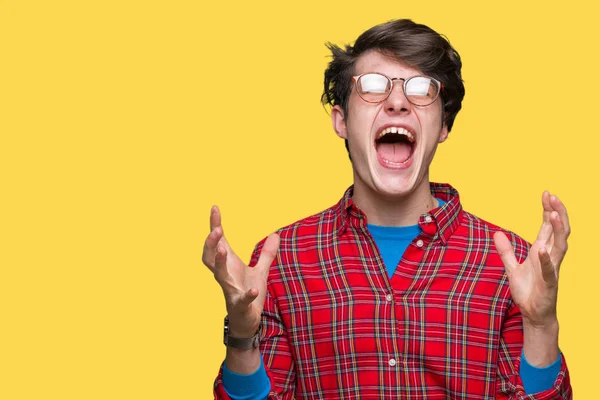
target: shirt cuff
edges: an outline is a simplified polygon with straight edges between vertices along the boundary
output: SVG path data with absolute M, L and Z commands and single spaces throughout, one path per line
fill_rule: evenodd
M 226 363 L 223 364 L 223 373 L 222 377 L 223 383 L 223 387 L 232 400 L 262 400 L 267 398 L 269 391 L 270 393 L 271 384 L 265 369 L 262 358 L 258 370 L 251 374 L 240 374 L 230 371 L 227 367 Z
M 556 380 L 561 369 L 562 363 L 562 358 L 560 352 L 557 360 L 553 363 L 546 367 L 539 368 L 530 364 L 525 357 L 524 350 L 521 354 L 520 373 L 521 380 L 526 394 L 532 394 L 542 392 L 551 388 Z

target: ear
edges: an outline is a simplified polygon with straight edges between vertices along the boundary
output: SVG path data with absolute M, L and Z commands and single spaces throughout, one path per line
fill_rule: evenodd
M 443 143 L 447 138 L 449 134 L 448 125 L 447 127 L 446 118 L 448 117 L 448 113 L 444 113 L 444 118 L 442 122 L 442 127 L 440 135 L 438 142 L 441 143 Z
M 331 115 L 333 127 L 336 133 L 340 138 L 347 139 L 347 128 L 343 109 L 338 105 L 336 105 L 332 108 Z
M 441 143 L 443 143 L 448 137 L 449 133 L 448 128 L 446 123 L 444 123 L 441 130 L 438 142 Z

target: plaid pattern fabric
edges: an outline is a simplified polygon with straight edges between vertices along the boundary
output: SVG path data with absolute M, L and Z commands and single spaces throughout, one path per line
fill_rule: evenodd
M 366 216 L 351 202 L 352 188 L 347 191 L 339 203 L 319 214 L 306 218 L 280 230 L 281 246 L 270 272 L 263 319 L 261 351 L 272 385 L 270 399 L 571 399 L 572 393 L 564 357 L 561 371 L 552 389 L 532 396 L 525 395 L 519 376 L 519 365 L 522 346 L 522 318 L 518 308 L 512 301 L 503 265 L 495 249 L 491 235 L 499 228 L 463 211 L 456 190 L 446 184 L 431 184 L 432 194 L 448 203 L 420 217 L 419 224 L 423 231 L 408 247 L 393 276 L 389 278 L 376 246 L 366 227 Z M 520 262 L 526 257 L 529 244 L 508 231 Z M 215 399 L 229 399 L 223 388 L 220 373 L 215 382 Z M 253 254 L 251 265 L 256 263 L 262 241 Z

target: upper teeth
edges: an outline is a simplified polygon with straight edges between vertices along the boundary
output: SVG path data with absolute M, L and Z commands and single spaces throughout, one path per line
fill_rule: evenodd
M 411 142 L 414 142 L 415 140 L 411 132 L 401 127 L 388 127 L 380 132 L 377 138 L 378 139 L 390 133 L 403 135 L 407 137 Z

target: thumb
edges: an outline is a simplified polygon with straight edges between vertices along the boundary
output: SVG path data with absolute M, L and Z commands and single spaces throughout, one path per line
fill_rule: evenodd
M 272 263 L 276 256 L 279 247 L 280 241 L 280 237 L 275 232 L 267 237 L 262 249 L 257 263 L 255 267 L 260 268 L 266 275 Z
M 512 245 L 506 235 L 502 231 L 497 231 L 493 237 L 495 246 L 498 253 L 508 273 L 510 273 L 513 268 L 515 268 L 518 263 L 514 254 L 514 249 Z

